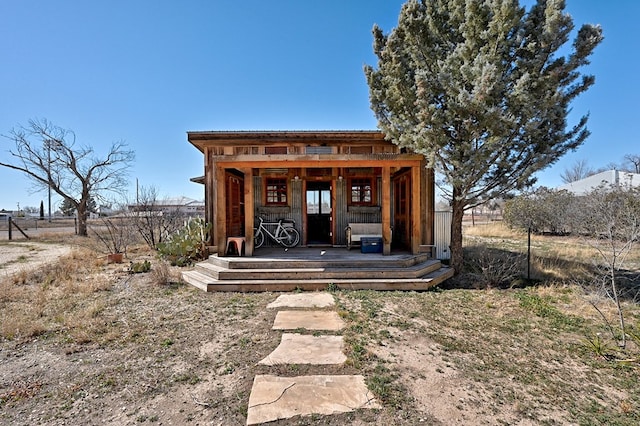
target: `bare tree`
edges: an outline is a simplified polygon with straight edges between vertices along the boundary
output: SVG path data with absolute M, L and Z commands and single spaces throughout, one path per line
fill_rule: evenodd
M 560 175 L 561 178 L 564 183 L 568 183 L 577 181 L 585 178 L 589 176 L 594 174 L 595 171 L 589 166 L 586 160 L 582 159 L 577 161 L 571 166 L 565 169 Z
M 631 165 L 629 172 L 630 171 L 634 173 L 640 173 L 640 154 L 628 154 L 624 156 L 624 161 L 625 159 L 626 163 Z
M 588 238 L 587 242 L 598 251 L 599 259 L 593 259 L 598 272 L 594 278 L 594 282 L 600 290 L 608 296 L 616 305 L 621 334 L 619 345 L 624 348 L 626 344 L 626 337 L 627 333 L 621 299 L 624 295 L 622 284 L 625 277 L 623 267 L 627 258 L 636 244 L 640 239 L 640 189 L 632 187 L 613 186 L 602 186 L 594 190 L 581 199 L 583 203 L 583 208 L 578 210 L 575 219 L 575 229 Z
M 15 148 L 9 151 L 14 161 L 0 162 L 0 166 L 4 166 L 24 173 L 32 180 L 38 189 L 50 188 L 74 206 L 78 215 L 78 235 L 87 236 L 87 214 L 89 202 L 92 196 L 98 197 L 105 192 L 121 193 L 127 185 L 126 176 L 130 165 L 134 158 L 134 152 L 126 149 L 126 143 L 121 141 L 113 143 L 104 157 L 95 156 L 93 148 L 86 146 L 77 146 L 75 132 L 56 126 L 44 118 L 43 120 L 30 120 L 27 126 L 16 127 L 5 137 L 14 143 Z
M 138 191 L 135 203 L 130 203 L 130 210 L 129 215 L 135 228 L 150 248 L 154 249 L 170 234 L 176 231 L 183 223 L 184 217 L 179 209 L 168 211 L 161 209 L 157 188 L 153 186 L 146 187 L 142 186 Z

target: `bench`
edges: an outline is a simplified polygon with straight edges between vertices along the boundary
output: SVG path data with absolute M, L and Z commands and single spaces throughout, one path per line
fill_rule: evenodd
M 369 237 L 382 238 L 382 223 L 351 223 L 345 228 L 346 234 L 347 244 L 347 248 L 350 250 L 354 242 L 361 242 L 362 237 Z

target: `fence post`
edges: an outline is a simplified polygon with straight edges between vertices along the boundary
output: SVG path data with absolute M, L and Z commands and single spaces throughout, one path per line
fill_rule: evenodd
M 8 220 L 8 239 L 11 240 L 12 240 L 12 219 L 9 215 Z

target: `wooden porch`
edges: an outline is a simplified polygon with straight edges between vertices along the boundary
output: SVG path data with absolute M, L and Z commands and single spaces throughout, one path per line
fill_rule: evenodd
M 321 248 L 301 247 L 286 250 L 274 247 L 255 250 L 252 257 L 219 256 L 215 255 L 182 274 L 183 280 L 187 283 L 206 291 L 237 291 L 241 292 L 305 290 L 310 291 L 325 290 L 329 287 L 344 289 L 409 290 L 426 290 L 453 276 L 453 270 L 442 265 L 439 260 L 431 258 L 428 253 L 411 254 L 407 252 L 386 255 L 375 253 L 362 253 L 334 247 Z

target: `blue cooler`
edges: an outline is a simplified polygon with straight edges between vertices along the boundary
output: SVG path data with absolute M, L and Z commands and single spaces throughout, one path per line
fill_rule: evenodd
M 383 243 L 382 238 L 374 237 L 361 237 L 361 253 L 383 253 Z

